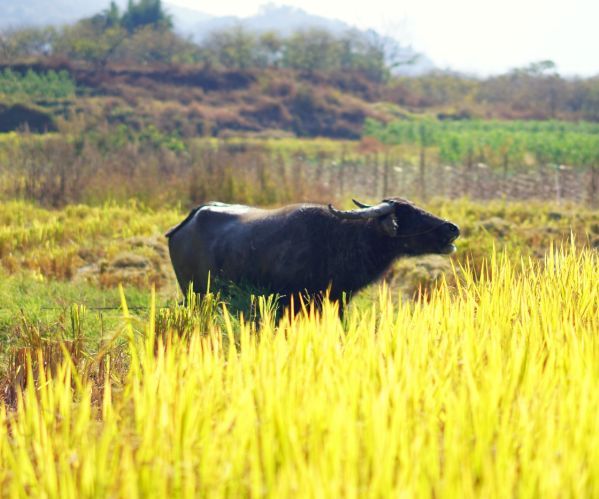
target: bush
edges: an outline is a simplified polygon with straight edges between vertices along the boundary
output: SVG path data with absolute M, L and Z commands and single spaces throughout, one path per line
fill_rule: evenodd
M 76 91 L 76 85 L 67 71 L 63 70 L 59 71 L 49 70 L 45 72 L 36 72 L 29 68 L 25 74 L 12 71 L 10 68 L 5 68 L 0 74 L 0 97 L 9 100 L 34 100 L 65 99 L 75 97 Z

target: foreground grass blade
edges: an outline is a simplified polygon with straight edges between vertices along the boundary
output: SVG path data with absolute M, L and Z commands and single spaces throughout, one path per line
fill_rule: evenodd
M 74 364 L 67 360 L 51 373 L 29 366 L 29 378 L 14 408 L 0 407 L 0 495 L 8 497 L 240 497 L 432 497 L 599 497 L 599 259 L 595 251 L 579 251 L 572 247 L 550 251 L 543 262 L 515 262 L 498 253 L 476 277 L 467 268 L 459 272 L 458 284 L 444 285 L 416 303 L 396 303 L 384 288 L 371 308 L 350 310 L 342 325 L 334 307 L 326 306 L 321 316 L 285 317 L 277 324 L 263 304 L 260 323 L 240 321 L 218 306 L 213 309 L 225 320 L 201 320 L 187 335 L 158 329 L 169 321 L 154 321 L 155 298 L 150 319 L 140 335 L 124 311 L 131 363 L 127 373 L 115 373 L 108 360 L 97 398 L 95 380 L 74 374 Z M 120 376 L 122 385 L 110 382 Z

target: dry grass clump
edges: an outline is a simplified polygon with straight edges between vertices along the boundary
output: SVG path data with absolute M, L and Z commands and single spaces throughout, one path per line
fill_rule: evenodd
M 114 286 L 120 283 L 132 283 L 144 288 L 152 284 L 160 287 L 169 280 L 170 264 L 165 238 L 160 237 L 168 227 L 176 223 L 181 215 L 175 210 L 152 211 L 134 203 L 127 206 L 107 205 L 96 207 L 73 205 L 59 211 L 47 210 L 22 202 L 2 202 L 0 234 L 0 266 L 12 275 L 21 271 L 30 271 L 44 279 L 58 279 L 62 280 L 79 279 L 91 280 L 104 286 Z M 126 259 L 121 257 L 127 254 L 144 261 L 143 269 L 139 264 L 128 264 Z

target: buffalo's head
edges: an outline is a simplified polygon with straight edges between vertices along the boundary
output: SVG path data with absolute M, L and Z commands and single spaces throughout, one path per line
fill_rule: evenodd
M 375 220 L 376 226 L 384 236 L 390 238 L 393 245 L 402 254 L 416 255 L 433 253 L 442 254 L 452 253 L 456 249 L 452 242 L 460 236 L 459 228 L 454 224 L 448 221 L 437 217 L 416 206 L 409 201 L 398 198 L 389 198 L 376 205 L 367 205 L 354 200 L 359 209 L 346 211 L 336 210 L 331 204 L 328 209 L 336 216 L 343 219 L 364 220 Z

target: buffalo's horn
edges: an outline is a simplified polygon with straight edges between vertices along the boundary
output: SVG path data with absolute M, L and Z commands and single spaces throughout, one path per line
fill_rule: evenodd
M 353 203 L 360 208 L 369 208 L 372 206 L 360 202 L 355 199 L 352 199 Z
M 374 218 L 387 215 L 393 211 L 393 204 L 385 201 L 379 204 L 356 210 L 343 211 L 335 209 L 330 203 L 328 206 L 329 210 L 337 217 L 347 219 L 365 219 Z

